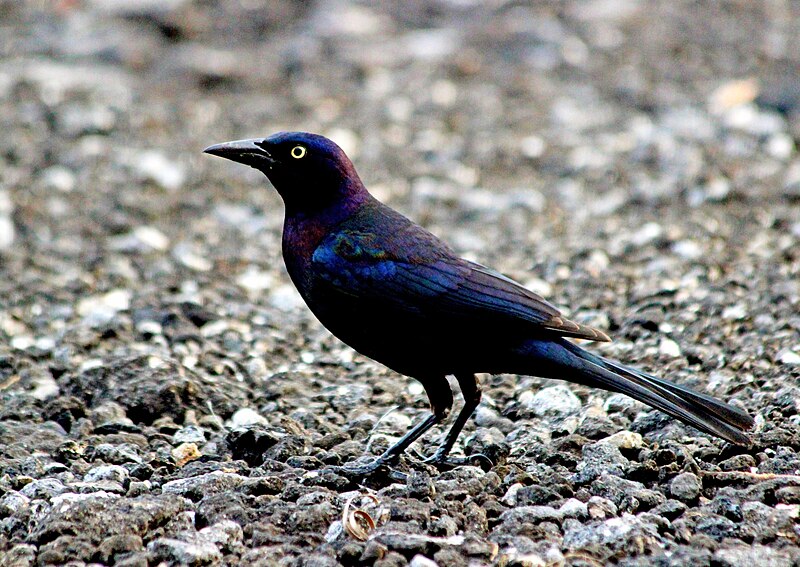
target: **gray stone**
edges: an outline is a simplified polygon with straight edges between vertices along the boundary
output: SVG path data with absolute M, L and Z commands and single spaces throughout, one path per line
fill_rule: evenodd
M 155 525 L 164 525 L 187 508 L 190 503 L 183 498 L 174 495 L 144 496 L 133 498 L 124 498 L 103 493 L 81 494 L 65 493 L 54 498 L 52 509 L 41 519 L 37 530 L 33 535 L 33 541 L 50 541 L 59 536 L 65 526 L 79 526 L 83 535 L 94 540 L 100 541 L 113 535 L 128 534 L 143 536 Z
M 792 532 L 800 523 L 800 504 L 782 505 L 773 507 L 760 502 L 745 502 L 740 506 L 743 519 L 740 525 L 740 531 L 743 538 L 752 539 L 756 542 L 770 542 Z
M 575 551 L 596 546 L 604 546 L 615 552 L 635 552 L 643 546 L 648 547 L 656 545 L 659 540 L 658 530 L 656 526 L 628 513 L 623 516 L 609 519 L 601 522 L 593 522 L 583 525 L 572 523 L 565 529 L 563 543 L 563 547 L 571 551 Z
M 622 476 L 629 466 L 629 460 L 622 455 L 618 446 L 605 442 L 598 442 L 588 445 L 584 445 L 582 449 L 582 461 L 577 465 L 575 478 L 575 482 L 580 483 L 584 483 L 589 482 L 605 474 L 611 475 Z
M 641 483 L 611 474 L 604 473 L 591 483 L 591 493 L 611 499 L 621 511 L 630 512 L 636 511 L 642 508 L 652 508 L 662 503 L 667 499 L 660 492 L 648 489 Z
M 609 499 L 598 496 L 592 496 L 587 503 L 587 511 L 590 517 L 596 519 L 603 519 L 617 515 L 618 509 L 616 505 Z
M 216 565 L 222 560 L 222 554 L 216 544 L 196 533 L 186 533 L 181 535 L 183 539 L 169 538 L 159 538 L 147 544 L 147 551 L 153 556 L 156 561 L 165 561 L 171 564 L 196 566 L 203 565 Z
M 86 482 L 94 482 L 102 480 L 108 480 L 117 482 L 121 485 L 125 485 L 129 479 L 129 473 L 125 468 L 119 465 L 101 465 L 89 469 L 84 476 L 83 480 Z
M 129 309 L 131 298 L 131 291 L 124 289 L 117 289 L 107 292 L 103 295 L 89 296 L 81 299 L 77 306 L 77 311 L 83 318 L 87 326 L 94 327 L 99 327 L 110 323 L 117 315 L 120 311 Z
M 101 480 L 94 482 L 76 482 L 70 483 L 70 490 L 82 494 L 101 492 L 111 494 L 124 494 L 127 492 L 120 482 L 105 480 Z
M 136 446 L 131 444 L 126 444 L 114 445 L 107 443 L 103 443 L 95 446 L 95 457 L 101 459 L 106 462 L 115 464 L 134 463 L 142 463 L 143 461 Z
M 0 564 L 3 567 L 30 567 L 36 564 L 37 549 L 34 545 L 26 544 L 17 544 L 6 551 L 0 559 Z
M 24 486 L 20 491 L 23 495 L 31 499 L 44 499 L 48 500 L 69 490 L 61 481 L 51 478 L 35 480 Z
M 215 544 L 224 549 L 231 549 L 242 542 L 244 536 L 242 528 L 239 524 L 231 520 L 223 520 L 210 526 L 205 527 L 199 531 L 203 538 Z
M 524 523 L 537 523 L 545 521 L 560 523 L 563 517 L 563 513 L 561 511 L 549 506 L 521 506 L 502 513 L 500 517 L 501 522 L 512 526 Z
M 212 472 L 189 478 L 170 481 L 162 485 L 162 493 L 176 494 L 188 497 L 194 499 L 199 499 L 205 496 L 234 489 L 240 486 L 248 480 L 248 478 L 234 473 L 228 473 L 220 471 L 214 471 Z
M 783 567 L 795 564 L 800 558 L 800 552 L 795 548 L 778 548 L 757 544 L 741 544 L 722 547 L 714 551 L 714 562 L 722 567 Z
M 186 443 L 204 443 L 206 439 L 204 430 L 196 425 L 187 425 L 176 432 L 173 436 L 173 443 L 177 444 Z
M 678 475 L 670 481 L 670 494 L 677 499 L 686 502 L 694 501 L 699 497 L 702 487 L 701 480 L 693 473 L 686 472 Z
M 21 492 L 10 490 L 0 498 L 0 516 L 13 515 L 17 512 L 26 508 L 29 504 L 31 499 Z
M 587 504 L 575 498 L 568 498 L 561 506 L 558 511 L 564 518 L 570 518 L 583 519 L 588 517 L 588 508 Z

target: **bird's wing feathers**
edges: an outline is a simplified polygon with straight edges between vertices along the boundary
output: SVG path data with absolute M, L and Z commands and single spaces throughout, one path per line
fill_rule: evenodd
M 489 296 L 500 296 L 503 307 L 509 305 L 523 307 L 525 318 L 530 318 L 530 312 L 537 312 L 544 316 L 539 323 L 542 327 L 559 335 L 604 342 L 611 341 L 610 337 L 601 331 L 588 326 L 576 323 L 562 316 L 558 309 L 537 294 L 529 290 L 501 273 L 476 263 L 466 262 L 470 268 L 466 286 L 473 289 L 476 282 L 479 286 L 478 293 L 485 293 Z
M 561 316 L 559 311 L 543 298 L 503 275 L 481 265 L 465 261 L 436 246 L 421 249 L 435 252 L 422 257 L 415 255 L 421 248 L 410 243 L 404 248 L 389 250 L 379 244 L 374 233 L 356 230 L 341 230 L 324 239 L 314 253 L 312 259 L 316 274 L 342 294 L 380 302 L 384 308 L 391 306 L 402 312 L 446 315 L 455 322 L 477 321 L 530 326 L 531 331 L 552 333 L 558 335 L 600 341 L 610 340 L 603 332 L 573 322 Z

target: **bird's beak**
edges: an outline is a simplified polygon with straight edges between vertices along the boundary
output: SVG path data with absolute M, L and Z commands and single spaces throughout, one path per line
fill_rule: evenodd
M 264 148 L 264 139 L 250 139 L 227 142 L 213 145 L 204 149 L 203 152 L 248 165 L 255 168 L 261 169 L 269 166 L 275 162 L 268 151 Z

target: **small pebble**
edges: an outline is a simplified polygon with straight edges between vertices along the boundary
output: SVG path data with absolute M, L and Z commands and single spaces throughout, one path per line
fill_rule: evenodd
M 536 416 L 562 416 L 576 413 L 580 410 L 582 405 L 580 400 L 566 385 L 558 385 L 544 388 L 535 393 L 528 391 L 522 392 L 519 397 L 519 402 L 525 407 L 533 411 Z
M 670 494 L 677 499 L 686 502 L 694 501 L 699 497 L 702 486 L 700 479 L 693 473 L 686 472 L 678 475 L 670 482 Z
M 790 365 L 800 365 L 800 354 L 794 350 L 788 349 L 783 349 L 778 355 L 777 360 L 783 364 Z M 800 350 L 800 346 L 799 344 L 797 350 Z
M 664 355 L 675 358 L 680 357 L 682 353 L 680 347 L 677 342 L 669 338 L 663 337 L 660 342 L 659 347 L 659 352 Z
M 174 155 L 169 157 L 162 152 L 157 150 L 149 150 L 140 153 L 134 157 L 131 164 L 136 172 L 138 173 L 146 180 L 152 181 L 162 188 L 171 191 L 179 190 L 183 185 L 186 179 L 186 175 L 185 168 L 176 160 Z
M 267 419 L 251 408 L 241 408 L 235 412 L 229 421 L 229 427 L 234 428 L 252 425 L 265 425 L 268 423 Z

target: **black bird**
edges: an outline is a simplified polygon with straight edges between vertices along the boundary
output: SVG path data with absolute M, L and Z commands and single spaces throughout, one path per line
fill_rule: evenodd
M 285 218 L 282 247 L 288 273 L 310 309 L 333 334 L 359 352 L 423 383 L 433 413 L 406 433 L 398 442 L 368 464 L 348 467 L 350 472 L 366 475 L 397 457 L 425 432 L 448 416 L 454 399 L 446 376 L 454 375 L 460 386 L 465 403 L 438 450 L 427 461 L 436 464 L 461 464 L 464 460 L 447 457 L 464 425 L 480 402 L 482 392 L 475 373 L 517 373 L 564 380 L 625 394 L 703 431 L 735 444 L 750 444 L 745 432 L 754 424 L 747 412 L 709 396 L 588 352 L 568 339 L 611 340 L 604 332 L 570 321 L 543 298 L 490 268 L 462 259 L 435 236 L 369 195 L 347 155 L 331 140 L 311 133 L 283 132 L 261 139 L 235 141 L 209 146 L 204 152 L 252 166 L 265 174 L 285 201 Z

